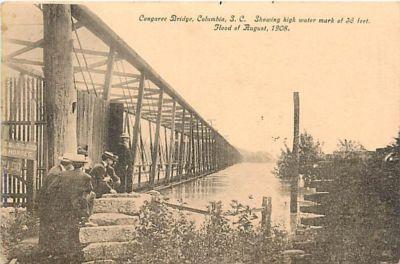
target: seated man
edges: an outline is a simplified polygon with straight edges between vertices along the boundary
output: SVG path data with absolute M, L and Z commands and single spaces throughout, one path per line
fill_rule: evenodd
M 112 163 L 111 161 L 107 167 L 106 166 L 107 177 L 106 179 L 108 183 L 113 189 L 114 190 L 118 190 L 119 186 L 120 188 L 121 182 L 120 177 L 116 174 L 114 166 L 118 161 L 118 156 L 114 154 L 113 155 Z
M 96 193 L 96 197 L 99 198 L 106 193 L 114 193 L 116 192 L 114 188 L 116 188 L 121 184 L 119 177 L 115 173 L 114 169 L 112 166 L 116 160 L 116 156 L 111 152 L 105 151 L 102 155 L 102 162 L 94 165 L 90 173 L 92 179 L 92 183 L 94 187 L 94 192 Z

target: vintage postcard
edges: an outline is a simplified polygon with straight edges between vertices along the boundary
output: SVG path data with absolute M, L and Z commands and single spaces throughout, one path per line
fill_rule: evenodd
M 224 2 L 111 2 L 4 2 L 1 7 L 1 263 L 172 263 L 249 263 L 396 264 L 400 260 L 400 2 Z

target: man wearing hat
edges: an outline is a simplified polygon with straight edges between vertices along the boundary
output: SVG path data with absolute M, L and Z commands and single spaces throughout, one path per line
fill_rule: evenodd
M 74 170 L 72 163 L 72 159 L 74 155 L 70 153 L 66 153 L 59 158 L 59 164 L 51 168 L 48 173 L 46 177 L 44 177 L 42 186 L 39 191 L 38 196 L 38 210 L 40 222 L 39 243 L 43 245 L 44 248 L 46 248 L 45 243 L 52 243 L 52 241 L 48 238 L 49 230 L 48 231 L 49 224 L 47 223 L 49 219 L 48 215 L 51 213 L 52 209 L 49 204 L 51 200 L 50 196 L 49 187 L 53 182 L 58 181 L 60 176 L 61 172 L 66 171 L 70 171 Z
M 94 165 L 90 173 L 92 179 L 92 183 L 94 187 L 94 192 L 96 193 L 96 197 L 99 198 L 106 193 L 116 193 L 115 188 L 119 187 L 121 183 L 120 178 L 116 175 L 114 170 L 112 166 L 117 161 L 117 157 L 111 152 L 105 151 L 102 155 L 102 162 Z
M 61 172 L 57 180 L 52 181 L 48 187 L 48 205 L 50 209 L 47 213 L 48 235 L 46 238 L 50 240 L 39 242 L 41 247 L 45 246 L 47 251 L 54 256 L 62 256 L 69 263 L 79 263 L 80 254 L 79 227 L 85 224 L 87 225 L 93 203 L 94 197 L 93 188 L 91 182 L 91 176 L 84 172 L 83 168 L 87 160 L 84 155 L 76 154 L 69 158 L 75 170 L 66 170 Z
M 63 171 L 72 170 L 74 170 L 71 159 L 74 155 L 75 154 L 69 153 L 65 153 L 65 154 L 58 158 L 60 163 L 59 164 L 52 167 L 49 171 L 47 177 L 46 176 L 43 183 L 43 187 L 47 185 L 57 176 Z
M 129 143 L 130 138 L 127 133 L 122 133 L 120 137 L 121 140 L 117 146 L 117 150 L 116 152 L 119 158 L 118 162 L 115 167 L 117 175 L 121 178 L 121 185 L 118 192 L 132 192 L 132 176 L 133 172 L 132 165 L 133 161 L 130 146 L 130 141 Z

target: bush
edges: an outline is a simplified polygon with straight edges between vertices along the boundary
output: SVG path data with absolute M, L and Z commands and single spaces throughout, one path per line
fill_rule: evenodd
M 319 263 L 377 263 L 385 258 L 391 260 L 400 258 L 400 228 L 398 220 L 400 216 L 399 206 L 400 194 L 400 168 L 399 164 L 386 164 L 382 162 L 385 155 L 372 154 L 366 159 L 360 152 L 354 151 L 349 155 L 335 156 L 335 180 L 330 192 L 334 193 L 327 202 L 327 218 L 326 233 L 316 253 L 320 258 Z
M 9 250 L 18 243 L 22 241 L 23 239 L 31 237 L 38 236 L 39 230 L 39 222 L 38 218 L 35 214 L 27 212 L 25 209 L 17 208 L 1 208 L 1 234 L 3 254 L 6 255 Z
M 254 227 L 252 222 L 255 218 L 250 208 L 233 200 L 230 211 L 223 211 L 221 202 L 212 202 L 208 207 L 209 214 L 200 227 L 196 228 L 193 222 L 189 221 L 183 212 L 171 212 L 164 204 L 153 201 L 145 204 L 140 211 L 140 220 L 137 229 L 137 237 L 135 243 L 135 249 L 129 261 L 136 263 L 282 263 L 281 251 L 286 249 L 288 245 L 287 233 L 282 229 L 274 226 L 272 233 L 268 238 L 264 229 Z M 227 218 L 234 215 L 238 220 L 233 223 Z

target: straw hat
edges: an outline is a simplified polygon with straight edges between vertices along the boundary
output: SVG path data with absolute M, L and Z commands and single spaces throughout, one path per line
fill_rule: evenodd
M 70 153 L 65 153 L 57 159 L 61 160 L 59 161 L 66 162 L 72 162 L 72 160 L 74 156 L 74 154 Z
M 118 156 L 112 153 L 113 152 L 105 151 L 103 154 L 103 156 L 112 160 L 116 162 L 118 160 Z
M 71 157 L 70 156 L 70 160 L 73 162 L 78 163 L 87 163 L 88 161 L 84 155 L 80 154 L 75 154 Z

